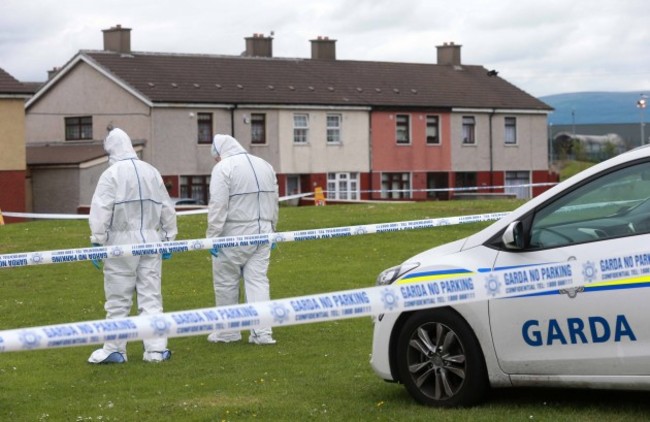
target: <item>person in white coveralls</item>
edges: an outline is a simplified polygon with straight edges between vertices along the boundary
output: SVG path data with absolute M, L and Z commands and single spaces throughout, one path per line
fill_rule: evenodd
M 104 142 L 104 149 L 109 155 L 109 167 L 101 175 L 91 202 L 89 220 L 92 245 L 99 246 L 150 243 L 174 240 L 177 234 L 176 213 L 160 174 L 156 168 L 138 158 L 129 137 L 123 130 L 109 127 L 109 132 Z M 162 260 L 171 257 L 171 253 L 138 256 L 110 257 L 110 247 L 109 256 L 104 263 L 104 282 L 106 319 L 127 318 L 132 306 L 133 296 L 136 292 L 139 315 L 155 315 L 163 312 L 161 287 L 161 274 Z M 127 361 L 126 340 L 105 341 L 102 348 L 94 351 L 88 359 L 88 363 L 123 363 Z M 143 361 L 158 362 L 170 359 L 172 351 L 168 350 L 166 334 L 162 331 L 159 336 L 144 340 Z
M 208 225 L 206 234 L 208 238 L 261 234 L 275 232 L 278 216 L 278 189 L 275 171 L 271 165 L 261 158 L 248 153 L 234 137 L 218 134 L 213 139 L 212 154 L 217 162 L 212 171 L 210 183 L 210 199 L 208 207 Z M 243 277 L 246 302 L 250 303 L 270 300 L 270 288 L 267 274 L 272 246 L 269 242 L 264 244 L 224 248 L 211 250 L 214 292 L 217 306 L 233 305 L 239 303 L 239 280 Z M 249 342 L 255 344 L 274 344 L 271 327 L 250 330 Z M 241 340 L 241 331 L 212 332 L 208 337 L 209 342 L 232 342 Z

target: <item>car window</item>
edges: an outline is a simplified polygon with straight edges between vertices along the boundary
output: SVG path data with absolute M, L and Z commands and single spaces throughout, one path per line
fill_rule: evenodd
M 537 249 L 554 247 L 650 232 L 650 163 L 643 162 L 608 173 L 572 191 L 536 212 L 533 218 L 530 233 L 530 249 Z

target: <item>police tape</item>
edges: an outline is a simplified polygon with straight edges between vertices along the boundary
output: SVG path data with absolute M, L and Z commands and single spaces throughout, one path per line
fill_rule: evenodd
M 29 219 L 40 219 L 63 220 L 87 220 L 90 216 L 87 214 L 75 214 L 53 213 L 37 213 L 15 212 L 2 212 L 1 216 Z M 206 205 L 197 205 L 198 209 L 194 209 L 178 211 L 175 213 L 179 216 L 202 214 L 206 214 L 208 211 Z M 314 193 L 305 193 L 303 194 L 297 194 L 280 197 L 278 202 L 283 202 L 289 200 L 298 199 L 312 195 Z
M 348 194 L 363 193 L 400 193 L 423 192 L 468 192 L 481 191 L 486 192 L 496 190 L 512 190 L 520 188 L 539 187 L 549 187 L 557 185 L 557 182 L 541 182 L 537 183 L 530 183 L 506 185 L 475 186 L 461 187 L 437 188 L 433 188 L 385 189 L 363 190 L 358 191 L 354 190 L 322 191 L 325 193 L 344 193 Z M 481 192 L 476 192 L 480 194 Z
M 407 189 L 385 190 L 336 191 L 322 191 L 325 193 L 332 193 L 338 195 L 343 193 L 353 195 L 363 193 L 399 193 L 422 192 L 460 192 L 485 191 L 522 188 L 529 187 L 549 187 L 558 184 L 553 182 L 548 182 L 544 183 L 534 183 L 514 185 L 479 186 L 469 187 L 434 188 L 426 189 Z M 89 219 L 87 214 L 40 213 L 11 212 L 3 212 L 2 214 L 7 217 L 31 219 L 60 219 L 64 220 L 73 219 Z M 289 201 L 289 200 L 312 197 L 315 193 L 313 192 L 284 196 L 279 198 L 279 202 Z M 202 206 L 203 208 L 193 210 L 177 211 L 177 215 L 181 216 L 186 215 L 190 215 L 203 214 L 207 213 L 207 206 Z M 376 200 L 359 201 L 355 200 L 345 200 L 330 198 L 338 202 L 379 202 Z M 393 201 L 393 203 L 402 203 Z
M 585 261 L 574 260 L 558 263 L 549 263 L 489 271 L 458 271 L 455 276 L 447 272 L 444 277 L 428 268 L 416 269 L 404 279 L 408 283 L 379 286 L 228 306 L 206 308 L 116 319 L 89 321 L 13 329 L 0 331 L 0 352 L 20 351 L 90 345 L 119 340 L 128 341 L 165 337 L 169 338 L 192 336 L 214 332 L 250 330 L 265 327 L 279 327 L 401 312 L 494 299 L 543 294 L 550 291 L 571 291 L 585 286 L 606 288 L 617 281 L 632 277 L 632 282 L 650 281 L 650 251 L 639 251 L 639 253 L 592 257 Z
M 25 252 L 0 255 L 0 269 L 46 264 L 65 263 L 90 260 L 99 260 L 132 256 L 152 255 L 166 253 L 174 253 L 221 248 L 237 247 L 286 242 L 326 239 L 359 235 L 383 233 L 446 226 L 459 224 L 492 221 L 497 220 L 508 214 L 507 212 L 493 213 L 387 223 L 330 228 L 240 236 L 234 236 L 214 238 L 193 239 L 176 241 L 139 244 L 129 244 L 47 251 Z

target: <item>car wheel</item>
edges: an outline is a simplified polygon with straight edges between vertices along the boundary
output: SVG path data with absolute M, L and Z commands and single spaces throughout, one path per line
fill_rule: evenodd
M 401 381 L 413 398 L 424 405 L 446 407 L 469 406 L 478 403 L 485 395 L 488 388 L 487 374 L 483 354 L 477 340 L 468 324 L 456 313 L 449 309 L 432 309 L 413 314 L 406 322 L 402 328 L 398 339 L 396 355 L 398 372 Z

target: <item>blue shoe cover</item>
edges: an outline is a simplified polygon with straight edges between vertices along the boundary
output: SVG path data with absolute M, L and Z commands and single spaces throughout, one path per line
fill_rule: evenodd
M 121 353 L 117 352 L 112 352 L 108 357 L 101 362 L 102 364 L 105 363 L 122 363 L 126 362 L 124 357 Z

